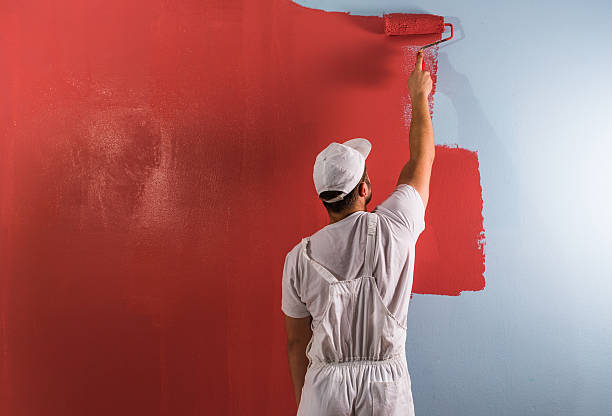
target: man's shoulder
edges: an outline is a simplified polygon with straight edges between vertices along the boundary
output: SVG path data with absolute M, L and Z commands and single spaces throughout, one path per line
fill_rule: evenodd
M 301 240 L 296 244 L 286 253 L 285 258 L 285 262 L 288 264 L 295 264 L 297 261 L 300 255 L 302 245 L 302 241 Z

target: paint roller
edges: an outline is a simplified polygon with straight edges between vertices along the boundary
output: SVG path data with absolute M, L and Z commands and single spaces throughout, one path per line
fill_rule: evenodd
M 450 23 L 444 23 L 444 17 L 442 16 L 427 14 L 414 14 L 392 13 L 383 15 L 384 27 L 384 31 L 387 36 L 425 35 L 442 34 L 445 30 L 446 25 L 450 27 L 450 36 L 429 44 L 420 47 L 417 54 L 422 52 L 427 48 L 452 39 L 454 34 L 453 25 Z M 425 63 L 423 60 L 422 71 Z

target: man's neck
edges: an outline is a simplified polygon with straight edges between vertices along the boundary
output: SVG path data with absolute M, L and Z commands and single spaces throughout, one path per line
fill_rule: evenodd
M 332 224 L 339 221 L 358 211 L 365 211 L 365 209 L 361 208 L 363 209 L 354 209 L 345 213 L 337 214 L 330 214 L 330 224 Z

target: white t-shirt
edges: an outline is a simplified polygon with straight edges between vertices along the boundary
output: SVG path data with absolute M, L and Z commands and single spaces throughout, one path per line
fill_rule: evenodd
M 383 301 L 391 313 L 405 326 L 413 279 L 415 245 L 418 237 L 425 227 L 424 217 L 425 209 L 422 199 L 414 187 L 407 184 L 399 184 L 390 196 L 375 208 L 372 213 L 378 215 L 376 250 L 373 273 Z M 310 251 L 311 257 L 329 270 L 340 280 L 346 280 L 358 277 L 364 273 L 364 258 L 367 230 L 367 212 L 357 211 L 339 221 L 324 227 L 311 236 Z M 302 256 L 300 242 L 286 255 L 282 280 L 282 311 L 290 317 L 301 318 L 311 315 L 316 319 L 322 313 L 327 300 L 328 284 Z

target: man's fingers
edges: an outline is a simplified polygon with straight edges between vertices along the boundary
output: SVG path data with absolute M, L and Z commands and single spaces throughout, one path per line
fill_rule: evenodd
M 422 69 L 423 58 L 424 54 L 423 51 L 419 51 L 417 54 L 416 64 L 415 66 L 415 70 L 417 70 L 421 71 Z

